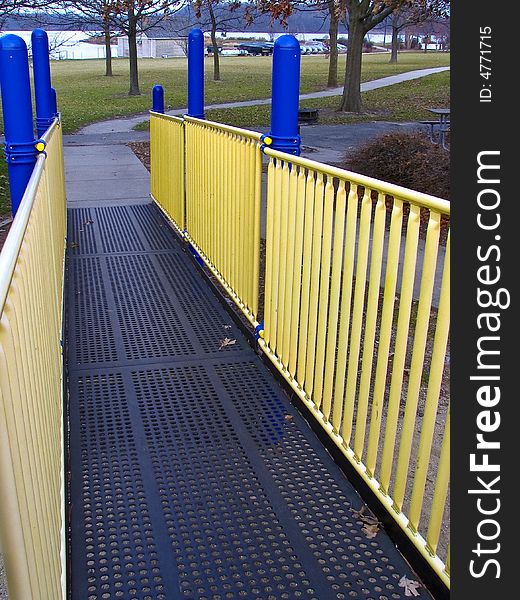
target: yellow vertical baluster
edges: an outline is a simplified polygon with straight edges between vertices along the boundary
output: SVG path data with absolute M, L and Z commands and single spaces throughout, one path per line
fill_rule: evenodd
M 346 443 L 350 444 L 358 378 L 358 368 L 364 309 L 368 255 L 370 236 L 371 206 L 370 189 L 365 187 L 361 205 L 356 268 L 356 278 L 354 292 L 354 300 L 352 312 L 352 319 L 345 399 L 342 429 L 343 438 Z
M 336 372 L 334 386 L 334 399 L 332 423 L 335 432 L 339 433 L 344 407 L 344 394 L 350 326 L 353 275 L 356 243 L 358 207 L 358 186 L 350 182 L 346 220 L 345 237 L 345 246 L 343 268 L 343 278 L 341 292 L 340 323 L 338 337 L 338 352 Z M 343 441 L 348 444 L 345 438 L 342 433 Z
M 380 284 L 386 214 L 385 195 L 379 191 L 375 209 L 370 266 L 369 284 L 363 343 L 362 366 L 358 396 L 355 435 L 353 448 L 357 458 L 362 458 L 365 436 L 373 359 L 375 354 L 375 338 L 377 314 L 379 303 Z
M 379 447 L 380 432 L 386 384 L 394 312 L 395 298 L 401 241 L 403 204 L 399 199 L 394 199 L 392 209 L 385 275 L 384 296 L 382 311 L 377 358 L 376 373 L 375 377 L 366 463 L 367 471 L 370 476 L 374 475 Z
M 421 433 L 409 512 L 410 523 L 414 529 L 418 528 L 419 520 L 421 516 L 427 472 L 429 467 L 432 443 L 436 420 L 440 390 L 441 385 L 449 331 L 450 271 L 450 241 L 448 236 L 446 248 L 440 296 L 431 361 L 428 385 L 422 422 Z
M 296 214 L 295 223 L 294 246 L 294 256 L 292 286 L 292 306 L 290 332 L 291 332 L 288 362 L 288 369 L 292 377 L 295 377 L 298 357 L 298 339 L 300 324 L 301 313 L 300 304 L 302 273 L 304 228 L 305 218 L 305 204 L 306 178 L 304 169 L 300 167 L 298 175 L 297 186 L 295 193 Z
M 334 212 L 334 226 L 330 300 L 326 354 L 322 408 L 325 419 L 329 419 L 331 410 L 334 378 L 334 370 L 336 359 L 336 351 L 339 316 L 339 309 L 342 269 L 344 250 L 344 235 L 346 204 L 346 193 L 344 181 L 339 181 Z
M 409 471 L 411 450 L 415 426 L 419 392 L 423 369 L 425 348 L 431 309 L 431 302 L 435 276 L 440 228 L 440 217 L 439 213 L 431 212 L 429 220 L 424 255 L 419 304 L 417 314 L 409 379 L 403 424 L 393 496 L 396 506 L 402 507 Z
M 303 243 L 301 300 L 297 368 L 297 379 L 302 388 L 306 377 L 305 376 L 307 349 L 307 341 L 310 298 L 312 256 L 314 224 L 315 192 L 316 188 L 314 171 L 309 170 L 307 173 L 305 191 L 304 220 L 304 238 Z

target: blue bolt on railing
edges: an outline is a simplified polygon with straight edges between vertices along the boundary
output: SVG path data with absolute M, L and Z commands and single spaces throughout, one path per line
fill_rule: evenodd
M 192 117 L 204 119 L 204 43 L 203 34 L 201 30 L 197 28 L 191 31 L 188 36 L 188 115 Z
M 4 122 L 5 142 L 4 151 L 8 169 L 10 188 L 12 213 L 14 218 L 17 211 L 36 162 L 36 152 L 33 125 L 32 106 L 28 62 L 28 54 L 26 45 L 21 37 L 11 34 L 0 37 L 0 81 Z
M 275 42 L 273 53 L 272 91 L 271 126 L 268 136 L 272 141 L 270 147 L 276 150 L 300 156 L 301 141 L 298 130 L 299 83 L 300 79 L 300 44 L 293 35 L 282 35 Z
M 51 78 L 49 56 L 49 46 L 47 33 L 41 29 L 34 29 L 31 35 L 32 52 L 36 110 L 36 125 L 38 136 L 41 137 L 52 123 L 55 117 L 54 102 L 51 85 Z

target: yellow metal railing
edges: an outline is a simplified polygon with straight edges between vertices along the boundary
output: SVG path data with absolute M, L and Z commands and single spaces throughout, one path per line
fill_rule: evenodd
M 260 218 L 262 175 L 261 134 L 185 116 L 186 140 L 186 226 L 188 239 L 251 323 L 257 326 L 259 287 Z
M 441 396 L 449 331 L 449 291 L 450 279 L 449 202 L 329 166 L 264 148 L 269 160 L 267 182 L 265 284 L 259 288 L 262 177 L 261 134 L 185 116 L 186 236 L 252 324 L 258 326 L 259 312 L 263 313 L 263 334 L 258 343 L 446 585 L 449 586 L 448 506 L 450 432 L 447 393 Z M 152 127 L 152 146 L 159 154 L 168 141 L 153 140 L 158 121 Z M 260 293 L 264 292 L 264 309 L 259 308 Z M 174 177 L 165 171 L 159 176 Z
M 184 164 L 185 156 L 184 133 L 184 119 L 152 112 L 150 118 L 150 151 L 151 191 L 152 197 L 166 214 L 180 232 L 184 233 L 185 221 L 185 209 Z
M 10 600 L 55 599 L 65 598 L 64 548 L 63 414 L 61 337 L 65 227 L 66 222 L 61 127 L 57 119 L 45 134 L 46 153 L 38 156 L 36 165 L 0 256 L 0 546 L 5 562 Z
M 450 585 L 445 552 L 442 558 L 436 553 L 446 508 L 449 471 L 449 406 L 439 402 L 449 330 L 449 231 L 444 245 L 440 244 L 441 227 L 448 228 L 449 202 L 349 172 L 265 148 L 268 157 L 264 331 L 260 345 L 445 583 Z M 434 290 L 440 288 L 437 308 L 432 306 Z M 427 478 L 436 481 L 432 489 L 427 488 Z

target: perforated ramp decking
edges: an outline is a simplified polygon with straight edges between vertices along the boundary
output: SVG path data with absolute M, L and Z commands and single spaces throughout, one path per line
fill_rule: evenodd
M 145 205 L 69 209 L 67 277 L 67 356 L 70 430 L 70 494 L 68 512 L 70 527 L 69 580 L 72 600 L 175 599 L 364 599 L 387 600 L 407 597 L 400 578 L 418 579 L 382 530 L 368 538 L 358 514 L 362 501 L 288 398 L 210 290 L 157 207 Z M 422 586 L 418 598 L 431 598 Z M 224 338 L 236 341 L 223 347 Z

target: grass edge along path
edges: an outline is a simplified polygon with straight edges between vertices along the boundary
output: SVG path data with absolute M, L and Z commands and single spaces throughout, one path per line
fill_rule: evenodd
M 317 108 L 319 112 L 318 124 L 345 124 L 372 121 L 408 122 L 432 119 L 432 114 L 426 110 L 430 107 L 444 107 L 450 105 L 450 71 L 434 74 L 369 91 L 362 92 L 363 113 L 342 113 L 337 110 L 340 100 L 339 96 L 302 100 L 300 104 L 300 108 Z M 207 108 L 206 119 L 246 129 L 265 128 L 270 125 L 270 104 L 241 107 L 214 109 Z M 136 131 L 149 131 L 149 120 L 146 119 L 132 128 Z

